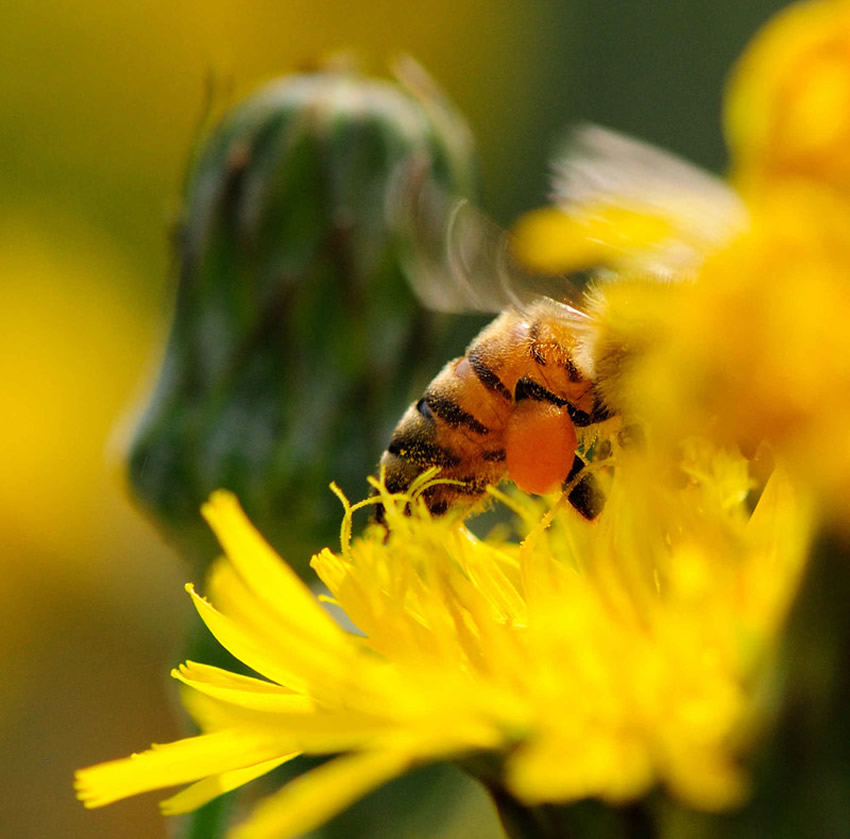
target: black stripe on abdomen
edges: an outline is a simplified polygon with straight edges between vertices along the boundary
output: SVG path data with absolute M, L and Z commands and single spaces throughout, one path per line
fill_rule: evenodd
M 570 407 L 565 399 L 562 398 L 550 391 L 542 385 L 527 377 L 522 377 L 517 382 L 515 394 L 515 399 L 518 402 L 524 399 L 531 399 L 535 401 L 542 401 L 550 403 L 560 407 L 567 406 L 569 412 Z
M 489 390 L 510 401 L 514 398 L 508 389 L 497 375 L 483 360 L 474 348 L 466 356 L 471 368 L 483 386 Z
M 428 392 L 422 400 L 434 415 L 452 427 L 462 426 L 478 434 L 489 434 L 491 430 L 472 415 L 463 409 L 458 403 L 451 399 L 434 392 Z M 417 402 L 417 407 L 422 414 L 422 410 Z
M 460 458 L 450 450 L 437 444 L 421 438 L 422 435 L 397 433 L 393 437 L 387 449 L 389 453 L 404 460 L 410 461 L 424 467 L 433 466 L 448 467 L 457 466 L 460 462 Z

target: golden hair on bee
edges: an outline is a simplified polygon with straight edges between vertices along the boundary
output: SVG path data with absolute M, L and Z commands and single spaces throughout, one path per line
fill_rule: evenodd
M 403 415 L 381 460 L 389 491 L 403 491 L 424 469 L 440 466 L 440 476 L 453 482 L 432 486 L 424 496 L 430 510 L 438 515 L 453 506 L 474 506 L 484 498 L 487 486 L 508 478 L 525 491 L 542 494 L 565 488 L 570 501 L 585 518 L 594 519 L 602 509 L 603 493 L 593 473 L 582 474 L 588 461 L 608 458 L 613 448 L 607 438 L 616 421 L 599 396 L 593 383 L 574 361 L 578 338 L 574 324 L 584 318 L 576 309 L 542 298 L 521 312 L 513 308 L 506 309 L 473 340 L 462 357 L 448 362 L 422 395 Z

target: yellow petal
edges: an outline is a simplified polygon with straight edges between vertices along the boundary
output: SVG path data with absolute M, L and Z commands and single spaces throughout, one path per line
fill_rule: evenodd
M 222 731 L 188 738 L 167 744 L 155 745 L 149 750 L 124 759 L 106 762 L 76 772 L 75 783 L 78 798 L 89 808 L 99 807 L 138 793 L 194 781 L 207 776 L 244 768 L 281 756 L 283 750 L 272 734 L 259 735 L 247 732 Z
M 339 643 L 344 640 L 344 634 L 319 604 L 310 590 L 268 544 L 248 520 L 234 495 L 221 490 L 212 494 L 209 501 L 202 508 L 202 512 L 234 566 L 256 596 L 283 615 L 288 621 L 327 643 Z
M 777 467 L 771 476 L 747 527 L 747 536 L 758 549 L 753 551 L 749 563 L 744 567 L 742 601 L 738 606 L 750 629 L 764 636 L 774 633 L 786 613 L 797 589 L 800 577 L 804 569 L 814 521 L 811 499 L 801 487 L 795 487 L 782 467 Z
M 354 710 L 323 711 L 308 705 L 306 710 L 295 703 L 289 708 L 258 709 L 245 704 L 222 701 L 189 688 L 182 696 L 184 706 L 205 732 L 240 731 L 251 737 L 269 737 L 277 744 L 278 753 L 301 751 L 317 754 L 336 753 L 351 750 L 380 738 L 381 742 L 389 742 L 397 728 L 403 732 L 405 721 L 399 722 L 392 715 L 384 715 L 378 707 L 371 713 L 364 713 Z
M 257 597 L 229 562 L 223 561 L 215 564 L 210 574 L 208 583 L 212 599 L 220 612 L 254 638 L 255 642 L 269 657 L 273 656 L 280 672 L 286 673 L 282 683 L 295 690 L 317 696 L 324 696 L 331 702 L 338 692 L 335 685 L 352 670 L 352 660 L 357 647 L 350 636 L 341 634 L 338 643 L 328 643 L 301 625 L 282 617 L 279 611 Z
M 187 662 L 171 672 L 172 677 L 206 696 L 249 709 L 272 712 L 307 713 L 313 710 L 313 702 L 308 698 L 271 683 L 233 673 L 213 667 L 192 662 Z
M 231 832 L 230 839 L 284 839 L 304 833 L 318 826 L 376 787 L 406 770 L 412 763 L 411 754 L 404 752 L 368 752 L 337 758 L 303 775 L 261 803 L 250 818 Z
M 683 753 L 670 755 L 671 764 L 668 782 L 672 792 L 698 809 L 709 812 L 726 810 L 740 805 L 746 799 L 749 792 L 748 781 L 740 766 L 726 754 L 710 749 L 682 749 Z
M 272 760 L 263 762 L 247 768 L 235 770 L 211 777 L 194 784 L 160 803 L 162 813 L 169 816 L 191 812 L 222 794 L 229 792 L 271 771 L 286 762 L 298 756 L 298 751 Z
M 173 670 L 172 675 L 176 678 L 186 677 L 194 682 L 193 687 L 198 688 L 199 684 L 228 690 L 252 692 L 260 694 L 283 695 L 294 695 L 291 691 L 274 683 L 254 677 L 237 673 L 208 664 L 188 660 L 179 666 L 179 676 Z
M 653 783 L 653 767 L 648 747 L 636 738 L 629 740 L 624 731 L 620 738 L 602 728 L 596 730 L 581 732 L 573 739 L 561 738 L 545 735 L 517 751 L 508 762 L 507 775 L 509 787 L 522 800 L 532 804 L 545 802 L 574 800 L 597 795 L 611 801 L 630 800 L 641 796 Z
M 514 250 L 518 259 L 532 270 L 553 274 L 619 262 L 628 254 L 655 246 L 670 236 L 673 231 L 671 223 L 650 206 L 629 209 L 611 204 L 577 208 L 577 214 L 568 214 L 554 207 L 546 207 L 529 212 L 519 219 L 515 228 Z
M 306 680 L 297 676 L 280 656 L 275 645 L 270 650 L 265 638 L 257 636 L 256 632 L 222 614 L 196 592 L 190 583 L 186 588 L 201 618 L 209 630 L 219 642 L 238 659 L 262 675 L 297 692 L 304 692 L 307 688 Z

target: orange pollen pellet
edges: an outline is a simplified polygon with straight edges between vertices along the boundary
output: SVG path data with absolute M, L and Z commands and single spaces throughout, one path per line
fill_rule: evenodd
M 577 444 L 576 432 L 565 407 L 560 407 L 547 402 L 528 399 L 518 403 L 509 420 L 505 438 L 506 460 L 509 478 L 524 492 L 543 494 L 557 490 L 572 468 Z

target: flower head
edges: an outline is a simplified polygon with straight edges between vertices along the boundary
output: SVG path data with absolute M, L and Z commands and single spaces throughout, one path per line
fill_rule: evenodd
M 740 800 L 746 784 L 736 761 L 753 712 L 758 679 L 801 569 L 807 534 L 807 511 L 779 472 L 772 478 L 751 518 L 744 503 L 750 484 L 744 460 L 694 441 L 686 447 L 677 487 L 647 470 L 644 459 L 622 465 L 630 479 L 616 482 L 601 521 L 591 525 L 561 503 L 540 519 L 544 504 L 524 497 L 511 500 L 526 538 L 520 543 L 474 537 L 459 521 L 432 519 L 414 498 L 395 497 L 380 488 L 390 531 L 376 528 L 350 541 L 352 507 L 347 506 L 340 553 L 325 550 L 313 558 L 314 569 L 359 632 L 347 633 L 251 527 L 232 495 L 217 492 L 203 510 L 226 552 L 209 579 L 211 603 L 187 587 L 200 615 L 216 638 L 258 675 L 249 677 L 188 661 L 172 674 L 186 686 L 185 704 L 201 728 L 201 735 L 78 772 L 78 793 L 87 806 L 97 806 L 152 788 L 195 782 L 162 805 L 166 814 L 190 810 L 302 753 L 340 755 L 273 794 L 232 835 L 241 839 L 290 836 L 309 829 L 373 787 L 419 763 L 474 757 L 491 784 L 499 784 L 524 803 L 563 802 L 594 796 L 614 803 L 635 799 L 660 782 L 691 806 L 715 810 Z
M 606 133 L 587 134 L 559 166 L 558 207 L 527 215 L 517 228 L 519 255 L 533 267 L 579 269 L 589 252 L 615 275 L 611 283 L 602 278 L 589 298 L 596 323 L 584 346 L 609 405 L 647 420 L 659 438 L 673 443 L 692 433 L 709 434 L 722 445 L 741 445 L 750 455 L 765 443 L 803 479 L 820 490 L 825 507 L 844 528 L 850 520 L 850 448 L 847 444 L 846 418 L 850 413 L 850 247 L 850 4 L 845 0 L 812 0 L 791 6 L 769 23 L 746 50 L 732 76 L 726 97 L 726 124 L 733 170 L 732 186 L 697 173 L 677 159 Z M 617 239 L 605 232 L 620 215 Z
M 782 456 L 799 478 L 820 488 L 825 508 L 847 521 L 850 488 L 850 449 L 847 445 L 846 417 L 850 414 L 850 343 L 846 329 L 850 308 L 850 208 L 827 191 L 796 181 L 774 187 L 751 202 L 751 225 L 724 248 L 706 258 L 697 283 L 676 288 L 653 314 L 658 340 L 632 365 L 624 398 L 670 438 L 699 429 L 753 454 L 763 442 Z
M 774 17 L 758 34 L 740 59 L 730 78 L 725 105 L 725 127 L 736 181 L 746 189 L 783 177 L 803 177 L 830 184 L 850 196 L 850 4 L 845 0 L 810 0 L 793 4 Z

